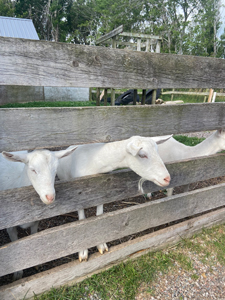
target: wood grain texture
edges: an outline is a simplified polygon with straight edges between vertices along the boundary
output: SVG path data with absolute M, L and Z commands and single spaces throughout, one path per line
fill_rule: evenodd
M 218 129 L 225 127 L 225 103 L 203 103 L 201 104 L 190 104 L 167 106 L 149 106 L 97 107 L 63 108 L 26 108 L 0 109 L 0 151 L 12 151 L 45 147 L 63 146 L 67 146 L 79 143 L 100 142 L 106 142 L 125 139 L 134 135 L 147 136 L 154 136 L 172 134 L 178 134 L 184 132 L 204 131 Z
M 225 205 L 224 201 L 225 183 L 219 185 L 161 199 L 152 202 L 134 206 L 117 211 L 108 213 L 98 216 L 48 229 L 0 247 L 0 276 L 4 275 L 53 260 L 94 246 L 102 243 L 111 241 L 154 227 L 191 216 L 217 208 Z
M 120 25 L 120 26 L 102 36 L 98 39 L 95 42 L 96 46 L 97 45 L 109 39 L 114 37 L 119 34 L 123 32 L 123 25 Z
M 153 88 L 208 88 L 209 86 L 213 88 L 224 88 L 225 70 L 225 61 L 222 59 L 179 55 L 131 51 L 101 47 L 51 42 L 19 39 L 0 37 L 0 74 L 4 74 L 0 79 L 0 85 L 21 85 L 44 86 L 65 86 L 88 87 L 123 88 L 140 88 L 144 89 Z
M 210 227 L 216 224 L 224 223 L 225 219 L 225 209 L 223 208 L 216 211 L 189 220 L 152 233 L 113 247 L 111 247 L 109 252 L 102 255 L 98 253 L 90 255 L 88 262 L 82 263 L 82 264 L 77 261 L 71 262 L 44 272 L 20 280 L 6 286 L 0 287 L 0 300 L 12 300 L 19 299 L 23 299 L 26 293 L 28 298 L 32 297 L 34 292 L 37 295 L 47 291 L 53 287 L 57 288 L 63 285 L 71 285 L 81 281 L 87 277 L 105 270 L 126 260 L 135 258 L 146 253 L 159 250 L 169 245 L 173 245 L 183 238 L 187 238 L 200 231 L 204 228 Z
M 43 219 L 82 209 L 129 198 L 139 194 L 138 189 L 138 182 L 140 177 L 133 172 L 126 170 L 117 171 L 112 174 L 106 174 L 84 177 L 68 182 L 58 182 L 55 184 L 56 192 L 56 202 L 48 206 L 41 202 L 33 187 L 27 187 L 5 191 L 0 191 L 0 229 L 11 227 L 25 223 Z M 225 154 L 218 154 L 208 157 L 204 157 L 197 159 L 167 164 L 167 167 L 171 176 L 171 187 L 182 185 L 198 181 L 203 181 L 215 177 L 224 176 Z M 150 182 L 145 182 L 143 186 L 145 193 L 161 190 L 162 188 Z

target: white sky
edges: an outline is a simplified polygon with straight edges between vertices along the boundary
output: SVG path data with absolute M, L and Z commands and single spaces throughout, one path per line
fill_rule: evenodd
M 218 37 L 220 37 L 220 35 L 224 32 L 225 22 L 225 0 L 221 0 L 221 6 L 220 13 L 221 17 L 220 15 L 220 20 L 222 23 L 220 29 L 218 31 Z

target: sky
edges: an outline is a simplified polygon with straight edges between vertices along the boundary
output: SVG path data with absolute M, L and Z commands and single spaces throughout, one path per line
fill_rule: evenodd
M 222 23 L 220 29 L 218 31 L 218 37 L 220 37 L 220 35 L 224 32 L 225 24 L 225 0 L 221 0 L 221 5 L 222 3 L 221 7 L 220 12 L 221 15 L 220 20 Z

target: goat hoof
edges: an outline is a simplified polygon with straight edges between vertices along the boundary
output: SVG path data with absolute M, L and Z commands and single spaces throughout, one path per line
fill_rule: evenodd
M 101 254 L 103 254 L 105 251 L 108 252 L 108 245 L 107 247 L 106 243 L 102 244 L 101 244 L 97 246 L 98 250 L 100 253 Z
M 152 194 L 151 193 L 147 193 L 147 198 L 150 199 L 152 198 Z
M 88 259 L 88 250 L 86 249 L 87 250 L 80 251 L 79 254 L 79 260 L 80 262 L 85 261 L 89 260 Z

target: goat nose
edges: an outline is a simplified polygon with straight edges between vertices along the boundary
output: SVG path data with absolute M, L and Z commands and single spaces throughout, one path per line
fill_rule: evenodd
M 164 181 L 169 183 L 171 179 L 170 176 L 168 176 L 164 178 Z
M 55 198 L 55 195 L 53 194 L 47 194 L 46 197 L 49 202 L 53 202 Z

